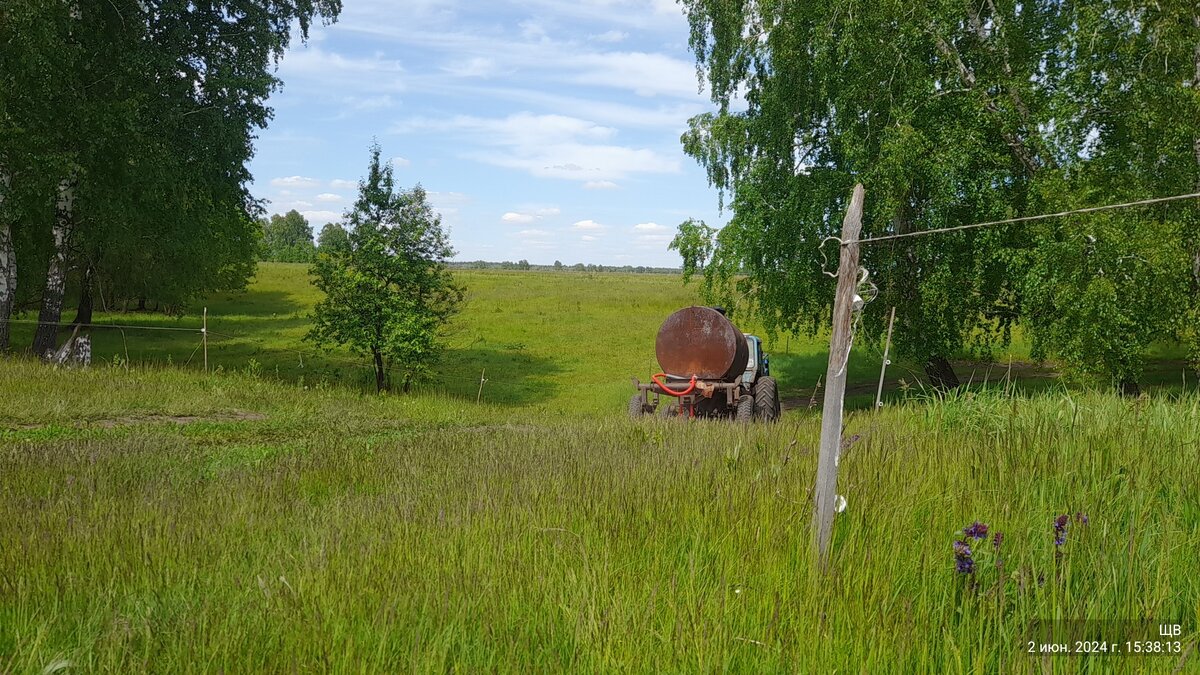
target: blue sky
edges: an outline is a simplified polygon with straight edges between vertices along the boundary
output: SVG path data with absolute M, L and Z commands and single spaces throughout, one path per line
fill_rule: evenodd
M 346 0 L 339 23 L 314 30 L 307 45 L 293 47 L 278 68 L 285 87 L 271 99 L 276 117 L 260 137 L 252 166 L 255 196 L 270 200 L 269 211 L 301 210 L 318 231 L 324 223 L 338 220 L 353 200 L 374 137 L 393 160 L 398 183 L 406 187 L 422 183 L 442 217 L 461 261 L 476 259 L 625 265 L 679 265 L 679 257 L 666 248 L 679 222 L 691 216 L 721 226 L 716 197 L 699 166 L 682 152 L 679 140 L 689 117 L 713 108 L 698 87 L 694 61 L 687 48 L 688 24 L 674 0 L 526 0 L 521 2 L 452 0 Z

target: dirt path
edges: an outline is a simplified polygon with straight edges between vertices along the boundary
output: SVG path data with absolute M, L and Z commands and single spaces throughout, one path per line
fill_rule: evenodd
M 267 419 L 265 415 L 259 413 L 240 411 L 231 411 L 204 416 L 155 414 L 137 415 L 76 421 L 68 426 L 79 429 L 90 428 L 110 429 L 145 424 L 167 423 L 179 425 L 185 425 L 203 422 L 218 422 L 259 421 Z M 27 431 L 36 430 L 59 425 L 49 424 L 26 424 L 14 426 L 18 430 Z

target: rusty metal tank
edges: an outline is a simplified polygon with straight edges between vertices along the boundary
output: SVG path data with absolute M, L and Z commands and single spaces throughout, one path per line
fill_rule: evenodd
M 668 317 L 659 329 L 656 340 L 656 355 L 660 366 L 667 375 L 687 379 L 694 376 L 700 379 L 732 382 L 743 374 L 748 364 L 749 349 L 745 335 L 721 313 L 709 307 L 694 306 L 679 310 Z

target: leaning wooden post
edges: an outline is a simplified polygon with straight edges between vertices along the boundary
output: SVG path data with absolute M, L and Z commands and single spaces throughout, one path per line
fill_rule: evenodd
M 890 365 L 889 356 L 895 316 L 895 307 L 893 306 L 891 310 L 887 333 L 887 337 L 885 343 L 885 349 L 883 353 L 883 360 L 875 404 L 876 412 L 882 408 L 882 391 L 887 368 Z
M 203 310 L 202 339 L 204 358 L 204 367 L 205 373 L 208 373 L 207 335 L 207 309 L 206 306 Z
M 814 493 L 813 544 L 821 567 L 828 565 L 830 540 L 835 509 L 835 496 L 842 427 L 844 396 L 852 334 L 853 302 L 858 278 L 859 246 L 857 242 L 861 231 L 864 196 L 864 187 L 859 183 L 854 189 L 851 201 L 843 222 L 841 242 L 854 242 L 840 245 L 838 281 L 834 304 L 830 353 L 826 377 L 818 467 Z

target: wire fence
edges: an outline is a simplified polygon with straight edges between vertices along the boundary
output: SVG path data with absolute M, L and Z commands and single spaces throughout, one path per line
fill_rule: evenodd
M 283 354 L 294 356 L 296 369 L 320 376 L 332 376 L 341 380 L 341 374 L 329 372 L 330 368 L 341 368 L 360 372 L 364 381 L 375 368 L 368 355 L 357 357 L 350 354 L 329 352 L 318 348 L 301 349 L 283 344 L 276 338 L 224 330 L 215 330 L 208 324 L 213 318 L 206 313 L 201 324 L 196 326 L 156 326 L 143 324 L 98 322 L 80 323 L 52 322 L 29 319 L 0 319 L 0 325 L 36 327 L 54 325 L 59 335 L 71 332 L 64 345 L 56 345 L 57 353 L 66 353 L 80 330 L 109 330 L 121 333 L 120 350 L 110 361 L 127 367 L 134 363 L 175 363 L 174 358 L 179 351 L 168 346 L 155 345 L 147 355 L 145 348 L 134 351 L 140 358 L 130 357 L 128 333 L 189 333 L 197 336 L 195 344 L 181 365 L 188 367 L 204 352 L 205 370 L 233 370 L 260 371 L 274 366 L 277 371 Z M 482 367 L 479 376 L 439 373 L 436 380 L 439 385 L 452 385 L 455 390 L 471 391 L 477 400 L 481 397 L 484 383 L 492 383 L 492 378 L 485 377 L 486 369 Z M 231 363 L 230 350 L 235 348 L 252 351 L 234 358 L 241 363 Z M 399 369 L 390 363 L 385 369 L 389 376 Z M 89 363 L 93 355 L 88 334 L 83 335 L 89 339 Z M 258 361 L 258 356 L 274 362 L 265 364 Z

